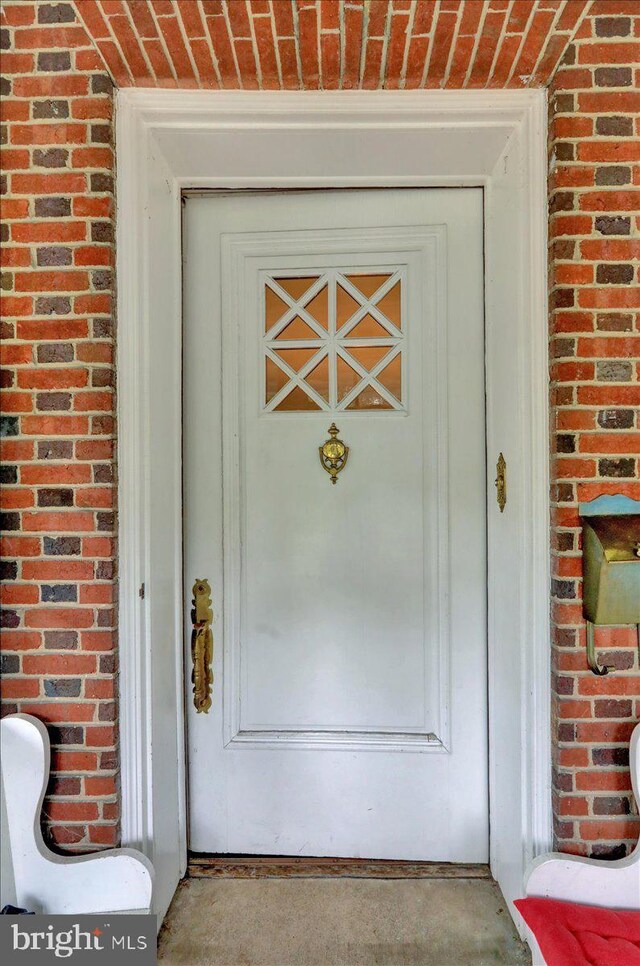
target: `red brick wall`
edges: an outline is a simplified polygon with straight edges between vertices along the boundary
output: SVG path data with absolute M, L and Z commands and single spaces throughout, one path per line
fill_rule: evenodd
M 550 151 L 551 363 L 554 451 L 552 474 L 553 619 L 554 769 L 554 808 L 558 846 L 565 851 L 617 858 L 638 840 L 640 822 L 633 810 L 628 763 L 628 738 L 640 715 L 640 672 L 635 628 L 604 628 L 596 632 L 601 662 L 615 665 L 616 672 L 600 679 L 587 670 L 585 659 L 585 629 L 581 611 L 581 555 L 577 504 L 603 493 L 623 493 L 640 500 L 640 313 L 640 124 L 640 4 L 613 0 L 594 4 L 553 81 L 550 99 Z
M 1 41 L 3 146 L 2 253 L 3 377 L 2 388 L 3 572 L 2 650 L 4 712 L 19 710 L 34 713 L 52 726 L 53 773 L 44 815 L 57 844 L 77 848 L 113 843 L 117 838 L 114 589 L 113 340 L 111 311 L 113 211 L 112 85 L 99 58 L 69 3 L 19 3 L 3 5 Z
M 81 0 L 77 8 L 118 86 L 247 89 L 368 89 L 541 87 L 548 82 L 590 0 L 441 0 L 338 0 L 204 0 L 198 5 L 190 0 Z
M 69 2 L 7 0 L 2 14 L 3 208 L 3 416 L 4 596 L 3 613 L 4 711 L 26 710 L 50 724 L 54 745 L 54 775 L 45 810 L 53 839 L 63 847 L 80 848 L 115 842 L 117 831 L 114 585 L 113 336 L 111 325 L 112 206 L 111 83 Z M 552 548 L 554 552 L 553 616 L 555 803 L 557 842 L 564 849 L 602 854 L 631 844 L 639 821 L 629 815 L 628 735 L 640 712 L 640 674 L 631 630 L 600 631 L 606 660 L 620 668 L 615 675 L 597 679 L 586 670 L 580 600 L 580 563 L 577 503 L 603 492 L 626 492 L 639 498 L 640 396 L 638 293 L 640 159 L 638 74 L 640 25 L 637 4 L 628 0 L 596 2 L 555 77 L 551 97 L 551 338 L 554 432 Z M 321 58 L 300 63 L 294 49 L 306 49 L 317 7 L 305 0 L 295 19 L 278 14 L 279 83 L 285 86 L 428 86 L 432 83 L 419 57 L 440 57 L 438 43 L 446 43 L 448 67 L 441 83 L 477 85 L 478 72 L 469 58 L 487 45 L 474 45 L 469 9 L 447 2 L 434 28 L 423 1 L 414 10 L 403 0 L 387 8 L 392 42 L 382 44 L 381 0 L 367 20 L 356 1 L 346 8 L 337 28 L 321 6 Z M 263 39 L 262 0 L 253 0 L 251 25 L 234 14 L 228 25 L 218 4 L 203 3 L 207 22 L 186 24 L 191 56 L 172 48 L 168 62 L 160 36 L 174 27 L 175 9 L 165 0 L 150 7 L 139 0 L 128 7 L 142 39 L 130 41 L 122 3 L 81 0 L 101 49 L 123 81 L 187 86 L 193 57 L 203 86 L 238 87 L 236 64 L 242 59 L 244 86 L 277 86 L 269 66 L 270 39 Z M 493 61 L 487 83 L 540 83 L 559 55 L 586 4 L 543 0 L 527 19 L 520 0 L 507 17 L 504 0 L 493 0 L 491 7 L 502 13 L 502 55 Z M 443 25 L 454 9 L 460 21 L 455 51 Z M 537 64 L 532 76 L 514 70 L 527 49 Z M 335 56 L 336 29 L 348 32 L 339 60 Z M 215 55 L 215 73 L 203 84 L 208 51 Z M 384 52 L 378 73 L 366 65 Z M 147 57 L 155 76 L 141 71 Z M 366 58 L 353 58 L 364 42 Z

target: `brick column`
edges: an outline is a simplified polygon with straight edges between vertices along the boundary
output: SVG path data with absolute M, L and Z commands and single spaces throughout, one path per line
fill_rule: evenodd
M 24 711 L 36 715 L 48 725 L 53 745 L 52 776 L 43 814 L 54 844 L 75 849 L 115 844 L 118 828 L 114 632 L 114 423 L 112 306 L 113 212 L 112 84 L 91 41 L 68 3 L 5 2 L 2 7 L 2 183 L 3 447 L 3 609 L 2 614 L 3 712 Z
M 624 855 L 637 841 L 640 823 L 633 811 L 628 766 L 628 738 L 640 714 L 640 675 L 635 627 L 604 628 L 596 632 L 601 662 L 615 665 L 616 673 L 597 678 L 587 668 L 581 603 L 582 569 L 578 503 L 606 493 L 623 493 L 639 500 L 640 408 L 640 293 L 638 270 L 640 255 L 640 136 L 639 120 L 640 6 L 633 1 L 595 2 L 554 78 L 550 95 L 550 278 L 552 414 L 552 532 L 553 570 L 552 579 L 554 746 L 554 806 L 557 846 L 564 851 L 614 858 Z

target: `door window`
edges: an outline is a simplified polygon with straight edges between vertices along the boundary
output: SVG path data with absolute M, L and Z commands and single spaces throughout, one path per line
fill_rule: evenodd
M 263 277 L 264 351 L 264 407 L 267 412 L 344 411 L 404 411 L 404 360 L 406 321 L 403 306 L 403 288 L 402 269 L 390 270 L 379 271 L 325 270 L 303 275 L 269 273 Z

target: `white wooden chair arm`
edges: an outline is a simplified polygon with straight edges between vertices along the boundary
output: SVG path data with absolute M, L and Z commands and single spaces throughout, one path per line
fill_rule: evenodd
M 537 857 L 530 866 L 525 879 L 525 895 L 548 898 L 580 904 L 618 909 L 640 910 L 640 842 L 631 854 L 619 860 L 598 860 L 558 853 L 551 853 Z M 630 745 L 630 765 L 632 786 L 636 802 L 640 805 L 640 723 L 632 733 Z M 545 966 L 539 947 L 531 931 L 526 929 L 528 941 L 531 948 L 534 966 Z
M 43 841 L 40 823 L 41 810 L 49 774 L 50 748 L 47 731 L 42 722 L 30 715 L 16 714 L 5 717 L 0 724 L 3 798 L 5 807 L 10 857 L 3 856 L 3 878 L 12 878 L 14 903 L 31 911 L 50 914 L 72 914 L 109 912 L 150 911 L 153 885 L 153 866 L 143 854 L 133 849 L 113 849 L 81 856 L 64 856 L 53 853 Z
M 558 853 L 553 853 L 539 857 L 531 865 L 526 884 L 526 895 L 544 897 L 583 904 L 622 909 L 640 909 L 640 847 L 628 856 L 619 860 L 595 860 Z

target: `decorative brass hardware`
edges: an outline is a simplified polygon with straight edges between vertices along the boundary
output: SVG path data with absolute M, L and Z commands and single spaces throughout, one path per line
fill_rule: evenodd
M 497 475 L 495 481 L 497 502 L 501 513 L 503 512 L 507 501 L 506 463 L 504 456 L 501 451 L 496 466 L 496 471 Z
M 349 447 L 345 445 L 343 441 L 337 438 L 339 431 L 333 422 L 328 430 L 330 438 L 325 441 L 323 445 L 319 447 L 319 455 L 321 464 L 326 471 L 330 474 L 331 483 L 336 485 L 338 475 L 346 465 L 349 453 Z
M 191 640 L 193 699 L 194 705 L 198 713 L 209 711 L 212 702 L 211 695 L 213 680 L 213 675 L 211 667 L 213 656 L 213 637 L 211 627 L 213 616 L 212 610 L 211 589 L 207 579 L 195 580 L 192 591 L 193 595 L 191 616 L 192 622 L 192 633 Z
M 605 676 L 611 671 L 615 671 L 615 666 L 606 665 L 600 666 L 597 661 L 595 650 L 595 629 L 594 625 L 591 621 L 587 620 L 586 624 L 587 642 L 587 662 L 590 669 L 596 676 Z

